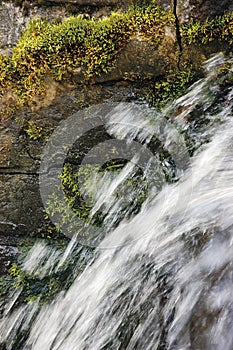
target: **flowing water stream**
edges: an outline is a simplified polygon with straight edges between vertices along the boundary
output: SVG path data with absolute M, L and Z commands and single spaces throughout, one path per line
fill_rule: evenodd
M 96 257 L 82 273 L 78 274 L 70 288 L 65 292 L 61 292 L 55 300 L 39 309 L 37 302 L 12 309 L 21 291 L 13 293 L 10 302 L 6 304 L 0 326 L 1 340 L 6 349 L 13 349 L 13 340 L 20 328 L 28 333 L 21 348 L 27 350 L 109 350 L 126 349 L 151 350 L 160 349 L 229 350 L 233 349 L 233 264 L 233 217 L 232 212 L 233 190 L 233 121 L 232 117 L 233 91 L 229 84 L 223 97 L 219 98 L 219 84 L 216 77 L 216 71 L 226 63 L 223 57 L 220 53 L 206 63 L 207 77 L 196 83 L 186 95 L 174 102 L 161 112 L 160 116 L 171 115 L 181 106 L 179 116 L 169 124 L 188 132 L 185 117 L 197 109 L 200 117 L 210 120 L 207 126 L 198 132 L 198 127 L 192 131 L 196 149 L 192 158 L 188 160 L 186 151 L 182 145 L 180 154 L 183 155 L 182 169 L 177 169 L 174 182 L 162 184 L 161 189 L 155 186 L 151 186 L 147 199 L 142 206 L 140 212 L 111 229 L 121 203 L 113 201 L 115 188 L 128 176 L 132 173 L 133 167 L 128 165 L 113 179 L 98 180 L 99 186 L 95 194 L 96 200 L 92 215 L 106 202 L 105 211 L 111 212 L 105 221 L 109 231 L 96 249 Z M 24 269 L 31 272 L 36 272 L 43 276 L 58 264 L 62 265 L 69 254 L 75 247 L 75 239 L 73 239 L 62 257 L 54 250 L 39 241 L 32 249 L 24 263 Z M 141 119 L 132 121 L 129 111 L 121 105 L 112 113 L 113 123 L 109 122 L 109 128 L 113 134 L 120 131 L 121 137 L 135 140 L 135 135 L 149 143 L 151 129 L 155 133 L 156 125 L 151 124 L 148 130 Z M 168 147 L 174 147 L 174 127 L 168 127 L 162 141 Z M 129 118 L 131 127 L 118 129 L 121 119 Z M 158 164 L 151 162 L 155 175 Z M 232 73 L 232 64 L 228 62 L 230 69 Z

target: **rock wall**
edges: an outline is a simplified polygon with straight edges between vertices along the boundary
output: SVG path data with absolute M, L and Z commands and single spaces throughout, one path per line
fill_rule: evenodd
M 19 111 L 16 116 L 1 121 L 0 158 L 0 201 L 1 205 L 0 214 L 0 244 L 6 243 L 12 245 L 16 245 L 19 239 L 23 238 L 29 234 L 34 236 L 39 234 L 46 233 L 48 222 L 46 222 L 39 190 L 39 173 L 40 157 L 46 143 L 46 139 L 54 128 L 63 120 L 70 116 L 82 108 L 97 104 L 105 101 L 114 102 L 128 101 L 138 99 L 144 95 L 146 87 L 139 88 L 138 84 L 122 81 L 113 83 L 104 83 L 98 84 L 91 87 L 84 92 L 80 86 L 75 89 L 67 87 L 61 91 L 59 84 L 54 89 L 53 98 L 48 101 L 44 100 L 38 102 L 34 112 L 30 111 Z M 28 125 L 28 121 L 32 121 L 36 124 L 43 126 L 43 136 L 36 140 L 31 139 L 25 131 Z
M 63 7 L 59 6 L 46 7 L 30 6 L 26 14 L 24 8 L 17 6 L 12 2 L 4 2 L 4 1 L 0 3 L 0 48 L 3 50 L 15 46 L 22 32 L 26 27 L 30 19 L 35 18 L 48 18 L 51 20 L 58 18 L 65 18 L 68 14 L 67 10 Z
M 225 13 L 233 11 L 233 4 L 232 0 L 224 0 L 220 1 L 216 0 L 177 0 L 177 13 L 180 24 L 192 20 L 199 20 L 203 22 L 207 17 L 211 19 L 217 15 L 221 15 Z
M 59 18 L 61 19 L 71 15 L 72 11 L 75 13 L 87 13 L 96 17 L 102 17 L 111 13 L 112 10 L 122 10 L 135 1 L 136 0 L 51 0 L 45 1 L 47 2 L 40 1 L 41 6 L 35 1 L 24 1 L 21 6 L 17 6 L 11 1 L 0 1 L 0 48 L 2 51 L 15 46 L 22 32 L 26 27 L 30 19 L 35 18 L 46 18 L 51 21 Z M 166 10 L 173 8 L 175 9 L 180 23 L 186 22 L 192 19 L 204 21 L 207 17 L 212 18 L 223 13 L 233 11 L 233 2 L 230 0 L 217 1 L 205 0 L 158 0 L 155 2 L 159 4 Z
M 72 78 L 71 86 L 62 87 L 58 84 L 52 89 L 50 84 L 48 96 L 42 101 L 35 101 L 34 109 L 21 111 L 14 117 L 1 120 L 0 129 L 1 134 L 0 147 L 0 201 L 1 205 L 0 216 L 0 243 L 16 244 L 18 239 L 30 233 L 37 233 L 44 230 L 47 224 L 44 219 L 43 207 L 40 197 L 38 179 L 40 156 L 45 143 L 43 137 L 36 140 L 31 139 L 25 132 L 25 127 L 30 120 L 36 123 L 40 120 L 40 125 L 48 134 L 62 120 L 81 108 L 93 104 L 102 102 L 108 99 L 118 101 L 127 101 L 131 99 L 135 99 L 143 93 L 143 85 L 140 81 L 136 84 L 124 81 L 125 74 L 132 77 L 139 76 L 146 79 L 155 78 L 163 73 L 163 68 L 166 64 L 160 57 L 157 49 L 147 41 L 142 41 L 138 38 L 134 38 L 120 54 L 117 61 L 116 68 L 110 73 L 102 75 L 96 78 L 95 85 L 87 89 L 83 89 L 79 86 L 80 76 L 78 72 Z M 22 32 L 31 18 L 45 17 L 51 20 L 65 17 L 70 15 L 69 8 L 65 4 L 74 4 L 77 11 L 90 13 L 98 18 L 107 14 L 113 9 L 123 9 L 133 1 L 103 0 L 64 0 L 53 1 L 50 6 L 39 6 L 34 2 L 29 2 L 22 8 L 9 1 L 0 2 L 0 47 L 3 52 L 8 52 L 17 42 Z M 192 19 L 203 20 L 207 17 L 212 17 L 218 14 L 233 10 L 233 3 L 229 0 L 219 2 L 215 1 L 181 0 L 175 1 L 161 0 L 157 1 L 167 10 L 172 7 L 178 19 L 177 25 Z M 163 48 L 166 56 L 166 50 L 175 52 L 179 49 L 177 39 L 177 27 L 166 28 L 167 45 Z M 13 97 L 8 95 L 5 102 L 10 108 Z
M 57 19 L 62 19 L 73 14 L 86 13 L 98 18 L 110 14 L 113 9 L 124 9 L 134 0 L 125 0 L 123 1 L 113 0 L 49 0 L 44 2 L 40 1 L 41 6 L 35 1 L 26 1 L 22 2 L 21 6 L 16 6 L 13 1 L 0 1 L 0 48 L 2 51 L 15 46 L 22 32 L 27 26 L 30 19 L 37 18 L 46 18 L 50 21 Z

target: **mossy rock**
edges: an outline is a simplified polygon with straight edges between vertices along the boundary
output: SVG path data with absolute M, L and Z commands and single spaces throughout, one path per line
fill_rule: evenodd
M 128 44 L 131 39 L 136 36 L 141 40 L 147 41 L 156 47 L 161 46 L 166 34 L 166 27 L 174 25 L 174 16 L 169 12 L 165 11 L 159 6 L 152 3 L 133 6 L 124 13 L 114 13 L 109 17 L 102 20 L 96 20 L 82 16 L 72 17 L 68 18 L 61 23 L 51 23 L 41 20 L 32 20 L 24 33 L 17 46 L 13 49 L 12 58 L 1 55 L 0 58 L 1 63 L 0 76 L 0 90 L 2 95 L 9 89 L 15 92 L 19 99 L 23 103 L 28 102 L 33 96 L 44 93 L 45 89 L 45 82 L 49 75 L 59 82 L 77 70 L 81 69 L 85 78 L 84 82 L 90 82 L 97 76 L 111 71 L 115 66 L 120 53 Z

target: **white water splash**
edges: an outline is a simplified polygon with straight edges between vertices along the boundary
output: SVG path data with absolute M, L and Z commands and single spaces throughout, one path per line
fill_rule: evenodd
M 115 350 L 120 349 L 135 350 L 152 350 L 164 348 L 178 350 L 190 349 L 217 350 L 231 350 L 233 346 L 233 338 L 231 327 L 233 320 L 233 296 L 231 292 L 233 279 L 233 217 L 232 212 L 233 190 L 233 129 L 231 91 L 229 91 L 228 98 L 229 103 L 217 117 L 225 122 L 215 134 L 211 142 L 203 147 L 202 151 L 193 158 L 192 165 L 177 184 L 164 186 L 161 192 L 155 197 L 151 194 L 152 199 L 135 218 L 128 222 L 123 222 L 102 241 L 99 247 L 99 256 L 74 282 L 66 293 L 61 293 L 53 303 L 43 306 L 32 325 L 29 338 L 23 349 L 42 350 Z M 35 311 L 21 307 L 14 314 L 3 319 L 0 330 L 1 338 L 9 341 L 7 349 L 12 349 L 10 345 L 15 324 L 25 322 L 23 315 L 34 315 Z M 25 265 L 29 270 L 35 265 L 32 251 Z M 201 90 L 206 84 L 195 85 L 194 89 Z M 43 256 L 43 247 L 39 247 L 38 254 Z M 107 246 L 116 247 L 112 249 L 101 249 Z M 206 99 L 198 92 L 200 100 Z M 11 323 L 10 332 L 6 331 Z M 213 69 L 213 59 L 210 63 Z

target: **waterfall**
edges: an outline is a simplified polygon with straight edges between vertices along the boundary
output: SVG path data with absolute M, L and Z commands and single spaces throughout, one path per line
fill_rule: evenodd
M 5 344 L 6 349 L 13 349 L 13 339 L 19 329 L 29 332 L 21 349 L 44 350 L 110 350 L 124 349 L 131 350 L 180 349 L 231 350 L 233 346 L 232 324 L 233 320 L 233 296 L 232 292 L 233 260 L 233 218 L 232 211 L 233 189 L 233 151 L 232 88 L 228 87 L 223 100 L 217 102 L 221 108 L 214 107 L 219 86 L 216 79 L 217 69 L 225 63 L 223 55 L 218 54 L 206 63 L 207 76 L 192 86 L 185 96 L 175 101 L 161 112 L 158 117 L 170 116 L 182 105 L 181 112 L 170 124 L 181 130 L 185 130 L 188 126 L 183 117 L 189 114 L 198 106 L 200 112 L 211 121 L 216 120 L 194 137 L 199 146 L 192 158 L 182 163 L 184 169 L 178 169 L 175 180 L 170 183 L 162 182 L 161 188 L 151 187 L 147 199 L 143 204 L 139 213 L 111 228 L 96 248 L 95 258 L 83 272 L 77 276 L 68 290 L 62 292 L 50 303 L 39 307 L 37 302 L 12 309 L 20 291 L 12 295 L 11 302 L 6 305 L 0 326 L 1 341 Z M 143 115 L 137 114 L 136 121 L 124 105 L 119 105 L 110 115 L 108 127 L 112 134 L 120 133 L 121 137 L 133 140 L 136 136 L 147 144 L 159 125 L 143 121 Z M 24 263 L 24 269 L 44 276 L 60 258 L 61 265 L 75 246 L 74 239 L 63 257 L 59 257 L 57 252 L 40 242 L 33 247 Z M 99 181 L 93 215 L 101 206 L 104 201 L 108 204 L 105 209 L 118 213 L 120 203 L 115 203 L 112 196 L 116 188 L 126 178 L 132 174 L 133 167 L 128 165 L 116 177 Z M 173 141 L 168 143 L 174 132 L 173 127 L 168 127 L 162 140 L 168 149 L 176 146 Z M 125 120 L 130 117 L 130 127 L 121 127 L 120 120 Z M 158 164 L 151 162 L 155 175 Z M 181 154 L 187 156 L 182 147 Z M 114 221 L 110 214 L 110 223 Z M 207 137 L 208 143 L 203 142 Z

